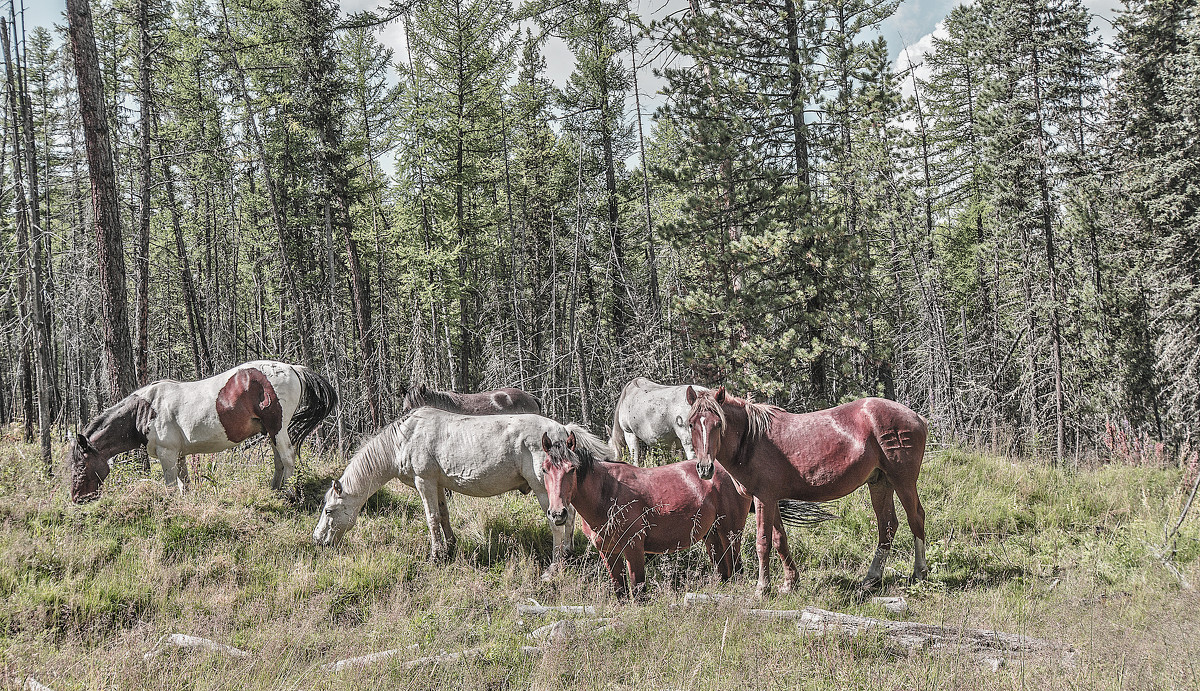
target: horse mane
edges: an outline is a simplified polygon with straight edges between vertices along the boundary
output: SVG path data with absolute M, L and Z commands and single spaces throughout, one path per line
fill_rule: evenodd
M 575 434 L 576 444 L 574 452 L 578 460 L 576 469 L 581 479 L 592 469 L 597 461 L 617 462 L 614 449 L 598 437 L 576 423 L 570 423 L 566 426 L 569 433 Z
M 404 405 L 410 410 L 426 406 L 444 408 L 444 406 L 452 406 L 456 411 L 460 404 L 454 397 L 454 392 L 446 392 L 432 389 L 427 384 L 421 383 L 409 390 L 404 399 Z
M 373 484 L 393 467 L 396 449 L 407 436 L 402 426 L 413 418 L 406 418 L 389 425 L 367 441 L 356 451 L 341 476 L 341 482 L 346 493 L 355 494 L 365 484 Z
M 770 430 L 774 414 L 780 410 L 777 406 L 755 402 L 752 397 L 740 398 L 726 393 L 725 404 L 744 408 L 747 418 L 746 440 L 752 442 L 757 441 Z M 689 419 L 698 413 L 707 412 L 714 414 L 718 417 L 719 427 L 723 432 L 727 424 L 727 420 L 723 405 L 717 402 L 713 391 L 699 392 L 689 412 Z

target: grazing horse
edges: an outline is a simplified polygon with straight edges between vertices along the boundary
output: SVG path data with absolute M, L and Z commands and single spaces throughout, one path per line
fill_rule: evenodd
M 610 444 L 619 456 L 626 447 L 631 453 L 634 465 L 641 465 L 641 451 L 639 440 L 651 446 L 663 438 L 670 437 L 670 441 L 683 449 L 685 459 L 690 461 L 695 458 L 687 417 L 690 406 L 686 399 L 687 385 L 672 386 L 662 385 L 640 376 L 624 386 L 614 409 Z M 693 386 L 696 391 L 708 391 L 705 387 Z
M 190 482 L 187 464 L 178 461 L 189 454 L 219 452 L 261 433 L 271 441 L 275 458 L 275 472 L 271 482 L 272 489 L 279 490 L 294 471 L 297 451 L 304 440 L 337 405 L 337 395 L 327 379 L 306 367 L 273 361 L 253 361 L 203 380 L 188 382 L 162 380 L 144 386 L 101 413 L 75 440 L 69 451 L 72 502 L 80 503 L 97 498 L 114 456 L 143 446 L 162 466 L 165 483 L 183 492 Z
M 687 391 L 690 423 L 700 478 L 712 477 L 716 460 L 755 498 L 759 576 L 757 592 L 760 597 L 770 585 L 769 555 L 773 544 L 784 564 L 783 592 L 792 589 L 798 573 L 788 548 L 777 505 L 781 498 L 824 501 L 841 498 L 866 482 L 877 518 L 879 538 L 876 552 L 863 583 L 864 589 L 879 585 L 898 525 L 893 496 L 893 490 L 904 507 L 914 539 L 915 552 L 913 578 L 923 579 L 929 574 L 925 554 L 925 513 L 915 488 L 927 438 L 927 424 L 921 416 L 901 404 L 881 398 L 866 398 L 825 410 L 794 415 L 776 407 L 735 398 L 719 388 L 714 392 Z
M 645 586 L 645 553 L 659 554 L 680 551 L 702 540 L 722 580 L 727 580 L 741 570 L 740 539 L 752 500 L 723 469 L 717 468 L 711 482 L 699 479 L 695 464 L 687 461 L 657 467 L 641 468 L 591 454 L 560 455 L 553 452 L 549 438 L 542 440 L 546 455 L 541 465 L 550 499 L 548 514 L 553 517 L 572 504 L 583 521 L 584 532 L 600 552 L 617 595 L 628 594 L 627 576 L 635 593 Z M 568 447 L 572 447 L 574 439 L 568 438 Z
M 492 391 L 476 393 L 459 393 L 451 391 L 440 391 L 429 388 L 426 384 L 422 383 L 408 390 L 404 397 L 403 409 L 406 413 L 421 407 L 430 407 L 456 413 L 473 415 L 510 414 L 528 413 L 533 414 L 540 414 L 542 409 L 539 401 L 527 392 L 516 388 L 503 388 Z
M 544 512 L 550 509 L 550 500 L 543 482 L 542 457 L 545 453 L 605 453 L 605 443 L 576 425 L 564 426 L 547 418 L 533 414 L 469 416 L 423 406 L 383 429 L 357 451 L 341 476 L 330 486 L 312 539 L 319 545 L 336 545 L 356 521 L 363 504 L 387 482 L 397 478 L 416 489 L 422 500 L 431 540 L 431 555 L 436 561 L 450 557 L 455 542 L 443 489 L 478 497 L 489 497 L 513 490 L 535 493 Z M 573 533 L 574 511 L 563 510 L 550 516 L 553 539 L 553 560 L 549 574 L 565 555 L 564 538 Z M 544 449 L 547 438 L 554 448 L 549 452 Z M 567 449 L 568 437 L 575 448 Z

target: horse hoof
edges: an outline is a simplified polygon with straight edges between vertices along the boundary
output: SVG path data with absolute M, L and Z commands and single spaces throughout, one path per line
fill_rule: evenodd
M 791 593 L 794 589 L 794 582 L 785 582 L 779 586 L 777 592 L 783 594 Z
M 765 599 L 769 591 L 769 585 L 760 583 L 756 588 L 755 593 L 755 598 L 759 600 Z

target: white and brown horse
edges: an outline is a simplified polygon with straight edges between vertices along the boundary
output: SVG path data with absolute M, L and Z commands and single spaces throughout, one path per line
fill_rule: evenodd
M 280 490 L 295 469 L 297 448 L 338 403 L 335 391 L 326 379 L 307 367 L 266 360 L 249 362 L 203 380 L 188 382 L 163 380 L 144 386 L 101 413 L 75 440 L 69 449 L 70 491 L 73 502 L 80 503 L 97 498 L 114 456 L 143 446 L 162 466 L 165 484 L 185 490 L 190 481 L 186 463 L 179 464 L 180 459 L 190 454 L 219 452 L 261 433 L 272 442 L 276 466 L 270 487 Z

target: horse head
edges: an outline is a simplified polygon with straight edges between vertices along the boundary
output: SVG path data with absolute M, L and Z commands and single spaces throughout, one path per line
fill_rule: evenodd
M 313 533 L 314 544 L 328 546 L 336 546 L 345 534 L 355 523 L 363 502 L 355 501 L 354 497 L 345 490 L 340 479 L 334 479 L 326 493 L 317 525 Z
M 71 476 L 70 494 L 72 502 L 80 504 L 99 498 L 101 485 L 110 473 L 110 467 L 108 461 L 101 452 L 94 447 L 85 435 L 78 433 L 68 452 L 68 464 Z
M 714 391 L 698 391 L 689 385 L 686 391 L 686 400 L 691 407 L 687 420 L 691 430 L 692 444 L 697 464 L 697 471 L 700 478 L 706 480 L 713 478 L 715 459 L 720 450 L 721 442 L 726 426 L 726 418 L 722 405 L 726 401 L 727 395 L 723 385 Z
M 568 515 L 567 507 L 572 503 L 578 488 L 580 461 L 576 453 L 576 438 L 574 432 L 570 432 L 564 441 L 552 441 L 546 432 L 542 437 L 542 447 L 546 457 L 542 460 L 543 482 L 549 497 L 547 516 L 554 525 L 564 525 Z

